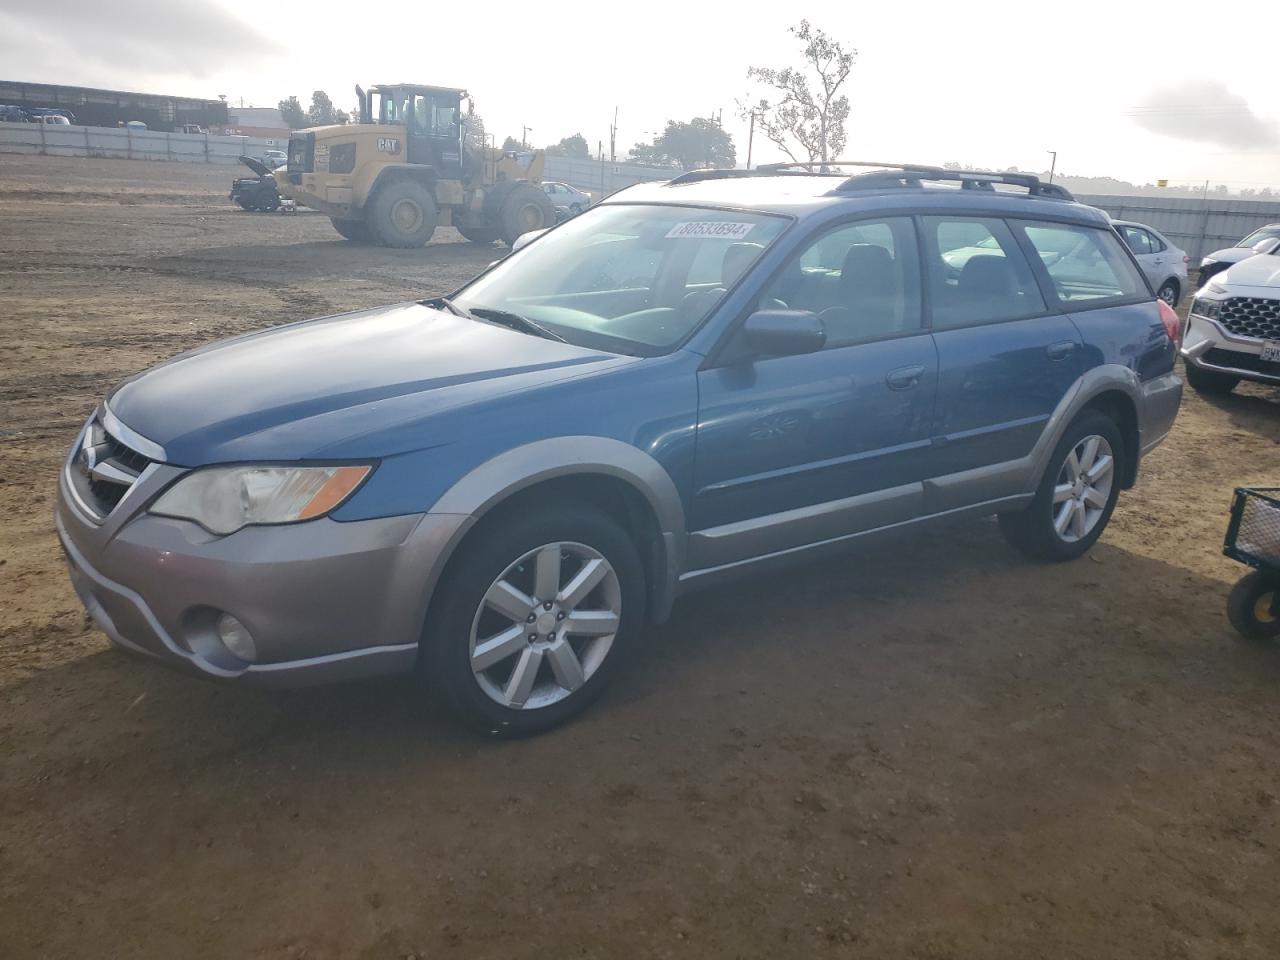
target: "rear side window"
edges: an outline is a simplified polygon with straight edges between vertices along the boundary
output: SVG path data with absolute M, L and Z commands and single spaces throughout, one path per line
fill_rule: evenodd
M 1137 255 L 1143 255 L 1155 252 L 1153 244 L 1153 238 L 1145 231 L 1139 228 L 1128 226 L 1122 226 L 1120 231 L 1129 248 Z
M 1141 274 L 1124 251 L 1113 232 L 1105 229 L 1063 224 L 1040 223 L 1024 221 L 1018 224 L 1043 263 L 1059 301 L 1070 304 L 1097 300 L 1147 298 L 1151 295 Z
M 1044 313 L 1047 309 L 1031 270 L 1009 227 L 1000 219 L 954 217 L 927 217 L 923 219 L 925 235 L 933 325 L 940 330 L 1029 317 Z

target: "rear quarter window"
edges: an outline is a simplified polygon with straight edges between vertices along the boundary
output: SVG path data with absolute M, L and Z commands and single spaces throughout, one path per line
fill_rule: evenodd
M 1057 298 L 1063 304 L 1093 304 L 1099 301 L 1151 298 L 1151 293 L 1144 278 L 1122 246 L 1118 237 L 1111 230 L 1068 224 L 1026 221 L 1014 223 L 1038 254 Z

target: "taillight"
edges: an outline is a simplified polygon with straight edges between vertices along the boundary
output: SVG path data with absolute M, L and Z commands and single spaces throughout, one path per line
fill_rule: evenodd
M 1189 265 L 1190 261 L 1190 259 L 1188 255 L 1184 254 L 1183 260 L 1184 264 Z
M 1160 316 L 1162 322 L 1170 339 L 1176 347 L 1180 345 L 1181 335 L 1181 323 L 1176 311 L 1163 300 L 1157 299 Z

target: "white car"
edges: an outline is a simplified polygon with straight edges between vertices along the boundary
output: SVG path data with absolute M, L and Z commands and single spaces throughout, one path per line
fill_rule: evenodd
M 1149 280 L 1158 297 L 1173 307 L 1177 306 L 1183 292 L 1187 289 L 1189 256 L 1156 230 L 1148 225 L 1129 221 L 1113 220 L 1113 226 L 1130 249 Z
M 552 203 L 561 219 L 565 219 L 580 213 L 591 205 L 591 196 L 563 182 L 549 181 L 544 181 L 542 185 L 544 191 Z
M 286 165 L 288 160 L 287 155 L 284 151 L 272 149 L 264 150 L 262 157 L 263 162 L 274 169 Z
M 1265 239 L 1280 238 L 1280 223 L 1271 223 L 1256 229 L 1234 246 L 1217 250 L 1203 257 L 1200 265 L 1199 284 L 1202 287 L 1215 275 L 1242 261 L 1255 255 L 1254 246 Z
M 1261 240 L 1248 257 L 1215 276 L 1197 294 L 1190 311 L 1181 348 L 1189 384 L 1200 393 L 1228 394 L 1242 379 L 1280 386 L 1280 236 Z

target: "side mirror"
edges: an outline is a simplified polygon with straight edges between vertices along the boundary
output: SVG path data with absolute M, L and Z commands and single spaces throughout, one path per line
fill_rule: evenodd
M 826 333 L 820 318 L 810 311 L 774 309 L 759 310 L 748 317 L 743 328 L 746 342 L 755 353 L 765 356 L 783 356 L 805 354 L 820 351 L 826 345 Z
M 1280 237 L 1274 237 L 1262 240 L 1253 246 L 1254 253 L 1260 255 L 1272 255 L 1280 252 Z
M 546 232 L 546 228 L 527 232 L 517 237 L 511 247 L 511 253 L 516 252 Z

